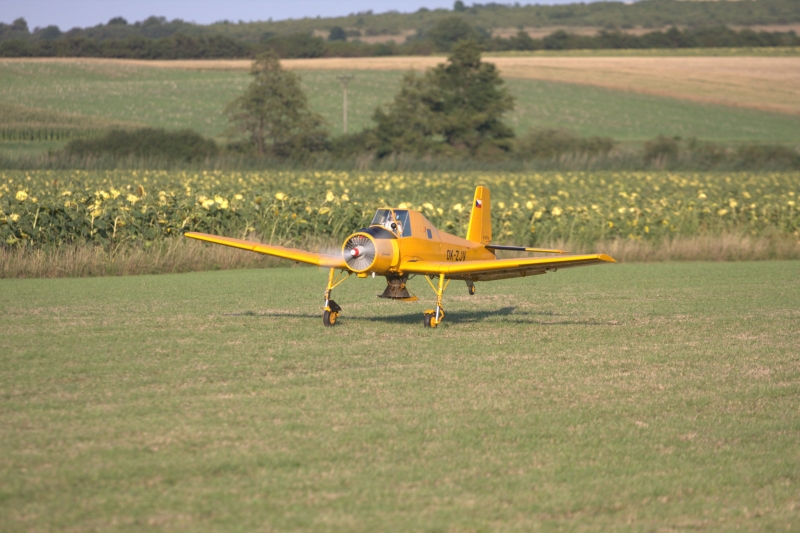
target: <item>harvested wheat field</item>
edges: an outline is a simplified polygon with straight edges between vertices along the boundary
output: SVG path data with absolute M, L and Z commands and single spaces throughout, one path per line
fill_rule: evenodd
M 595 86 L 696 101 L 800 115 L 800 57 L 493 57 L 486 59 L 496 64 L 505 78 L 545 80 Z M 415 57 L 343 58 L 293 59 L 282 61 L 284 67 L 294 70 L 425 70 L 446 60 L 441 56 Z M 127 65 L 196 70 L 247 70 L 252 62 L 248 60 L 126 60 L 83 58 L 26 58 L 17 60 L 4 59 L 0 64 L 8 62 L 54 62 L 91 63 L 99 67 Z

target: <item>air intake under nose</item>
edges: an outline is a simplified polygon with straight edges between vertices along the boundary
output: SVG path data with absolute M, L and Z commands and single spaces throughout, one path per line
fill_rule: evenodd
M 373 264 L 376 254 L 376 250 L 374 242 L 366 236 L 362 235 L 354 235 L 348 239 L 344 246 L 344 260 L 351 269 L 355 271 L 362 271 L 366 270 Z

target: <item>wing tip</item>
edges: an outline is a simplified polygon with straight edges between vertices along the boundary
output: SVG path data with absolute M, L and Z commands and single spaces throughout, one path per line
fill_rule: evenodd
M 597 255 L 598 259 L 602 261 L 616 263 L 617 261 L 610 256 L 605 254 L 601 254 Z

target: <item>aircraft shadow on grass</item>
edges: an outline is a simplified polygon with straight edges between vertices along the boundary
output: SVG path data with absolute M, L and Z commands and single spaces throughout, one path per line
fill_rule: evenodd
M 567 325 L 579 325 L 602 326 L 609 323 L 590 320 L 557 320 L 553 321 L 534 318 L 538 316 L 557 317 L 562 315 L 549 311 L 532 312 L 528 311 L 517 311 L 517 307 L 505 307 L 493 310 L 447 311 L 447 318 L 458 323 L 474 323 L 501 316 L 506 323 L 548 326 Z M 354 321 L 390 323 L 397 324 L 413 324 L 421 322 L 418 312 L 403 314 L 380 316 L 345 316 L 340 319 L 341 322 Z M 316 314 L 284 312 L 264 312 L 246 311 L 239 313 L 228 313 L 223 316 L 233 316 L 289 318 L 299 318 L 317 321 L 320 317 Z

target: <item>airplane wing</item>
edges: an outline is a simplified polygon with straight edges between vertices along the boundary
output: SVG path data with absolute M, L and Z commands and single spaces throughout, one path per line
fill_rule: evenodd
M 310 264 L 323 267 L 335 268 L 345 270 L 350 270 L 342 257 L 331 256 L 302 250 L 271 245 L 267 245 L 244 240 L 237 239 L 195 232 L 188 232 L 183 235 L 190 238 L 208 242 L 232 247 L 299 262 Z
M 564 250 L 556 249 L 535 248 L 518 246 L 502 245 L 493 245 L 485 245 L 485 248 L 492 250 L 498 250 L 521 251 L 530 252 L 547 253 L 568 254 L 569 252 Z
M 447 278 L 453 279 L 479 281 L 487 281 L 541 274 L 563 268 L 599 264 L 607 262 L 617 262 L 606 254 L 595 254 L 593 255 L 578 255 L 565 257 L 523 258 L 455 262 L 401 261 L 400 270 L 405 273 L 411 273 L 431 275 L 445 274 Z

